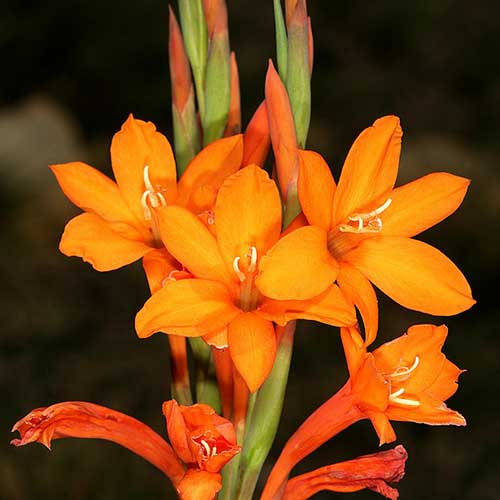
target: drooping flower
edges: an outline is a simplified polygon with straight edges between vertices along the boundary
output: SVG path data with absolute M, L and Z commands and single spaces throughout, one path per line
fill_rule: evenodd
M 185 469 L 182 463 L 172 448 L 165 440 L 149 427 L 141 422 L 127 415 L 102 406 L 86 402 L 75 401 L 59 403 L 46 407 L 35 409 L 15 424 L 12 430 L 20 432 L 20 439 L 13 439 L 10 443 L 17 447 L 38 442 L 51 449 L 51 442 L 56 439 L 69 437 L 80 438 L 101 439 L 114 442 L 126 448 L 145 459 L 160 470 L 177 486 L 185 474 Z
M 226 177 L 240 169 L 243 152 L 243 142 L 241 134 L 217 141 L 203 149 L 190 163 L 180 181 L 176 182 L 175 162 L 169 142 L 151 123 L 135 119 L 131 114 L 118 133 L 114 136 L 111 146 L 111 160 L 116 183 L 96 169 L 79 161 L 51 167 L 63 191 L 73 203 L 85 211 L 67 224 L 60 243 L 60 251 L 69 256 L 78 256 L 91 263 L 96 270 L 103 271 L 113 270 L 133 262 L 161 245 L 154 211 L 157 207 L 176 204 L 185 207 L 201 217 L 209 218 L 218 189 Z
M 338 288 L 333 286 L 319 296 L 307 301 L 276 301 L 261 294 L 255 286 L 255 278 L 261 256 L 280 239 L 281 221 L 281 203 L 276 185 L 261 168 L 249 165 L 227 179 L 218 193 L 214 214 L 215 237 L 195 215 L 180 207 L 162 207 L 156 211 L 160 233 L 168 251 L 193 275 L 191 279 L 170 280 L 148 300 L 136 318 L 136 332 L 142 338 L 159 331 L 175 335 L 208 337 L 216 334 L 216 346 L 222 348 L 228 345 L 232 361 L 252 392 L 258 389 L 272 368 L 276 347 L 276 338 L 272 321 L 282 325 L 291 320 L 299 318 L 312 319 L 339 326 L 354 324 L 356 320 L 353 307 L 347 302 Z M 288 286 L 296 286 L 292 281 Z
M 52 440 L 68 437 L 102 439 L 114 442 L 126 448 L 140 456 L 162 471 L 172 482 L 182 500 L 213 500 L 222 486 L 220 471 L 241 449 L 237 444 L 234 429 L 231 422 L 217 415 L 214 410 L 207 405 L 180 406 L 174 400 L 163 403 L 163 412 L 166 418 L 168 434 L 172 446 L 148 426 L 129 416 L 111 409 L 87 402 L 65 402 L 34 410 L 15 424 L 12 430 L 20 432 L 20 439 L 13 439 L 10 443 L 16 446 L 23 446 L 30 443 L 39 442 L 50 449 Z
M 406 450 L 401 444 L 392 449 L 359 457 L 355 459 L 326 466 L 290 479 L 287 483 L 283 495 L 282 500 L 306 500 L 322 490 L 345 493 L 359 491 L 363 489 L 370 489 L 392 500 L 396 500 L 399 495 L 397 490 L 387 483 L 399 482 L 403 478 L 405 471 L 405 464 L 408 456 Z
M 374 426 L 381 444 L 392 442 L 397 438 L 389 420 L 408 421 L 433 425 L 466 425 L 464 417 L 443 403 L 457 391 L 457 380 L 461 370 L 447 360 L 441 350 L 447 335 L 446 326 L 416 325 L 409 328 L 407 334 L 383 345 L 372 353 L 366 352 L 366 346 L 357 328 L 343 328 L 341 334 L 350 375 L 348 382 L 338 392 L 311 414 L 287 442 L 269 477 L 261 500 L 270 500 L 281 487 L 289 473 L 296 464 L 334 436 L 354 423 L 364 419 L 370 419 Z
M 360 309 L 365 325 L 367 344 L 374 340 L 378 326 L 378 312 L 375 294 L 370 281 L 395 301 L 408 308 L 436 315 L 451 315 L 464 311 L 474 304 L 468 283 L 458 268 L 443 254 L 429 245 L 411 238 L 452 214 L 461 204 L 469 183 L 466 179 L 446 173 L 434 173 L 394 189 L 398 168 L 402 131 L 397 117 L 387 116 L 376 121 L 373 126 L 363 131 L 354 143 L 346 159 L 337 187 L 328 166 L 321 156 L 310 151 L 302 151 L 298 187 L 301 206 L 311 226 L 299 229 L 278 242 L 261 262 L 257 285 L 262 293 L 276 299 L 308 299 L 324 291 L 335 279 L 343 292 Z M 290 280 L 299 285 L 292 287 L 279 278 L 297 260 L 302 264 L 294 266 Z

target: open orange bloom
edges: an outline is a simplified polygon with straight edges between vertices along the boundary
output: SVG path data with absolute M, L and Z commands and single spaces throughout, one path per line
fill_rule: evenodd
M 156 212 L 161 237 L 168 251 L 192 274 L 193 278 L 168 280 L 161 289 L 150 298 L 136 316 L 136 330 L 141 339 L 159 331 L 182 336 L 203 336 L 220 348 L 228 345 L 232 361 L 252 392 L 257 391 L 272 368 L 276 349 L 276 338 L 273 321 L 281 325 L 296 318 L 312 319 L 339 326 L 355 324 L 354 309 L 343 296 L 338 287 L 333 286 L 319 296 L 307 301 L 276 301 L 261 294 L 254 284 L 260 259 L 280 238 L 281 222 L 281 204 L 277 187 L 264 170 L 254 165 L 246 167 L 228 178 L 219 190 L 214 211 L 215 224 L 215 237 L 196 216 L 182 207 L 170 206 L 159 208 Z M 287 281 L 289 287 L 297 286 L 293 281 Z
M 359 491 L 365 489 L 370 489 L 392 500 L 396 500 L 399 495 L 397 490 L 387 483 L 399 482 L 405 474 L 405 464 L 408 456 L 404 447 L 400 445 L 393 449 L 359 457 L 355 459 L 326 466 L 295 477 L 288 481 L 282 497 L 283 500 L 306 500 L 321 491 L 343 492 L 343 493 Z
M 367 418 L 371 420 L 382 444 L 391 442 L 397 439 L 389 420 L 408 421 L 433 425 L 465 425 L 465 419 L 459 413 L 447 408 L 444 402 L 457 391 L 457 380 L 461 370 L 447 360 L 441 350 L 447 335 L 446 326 L 418 325 L 409 328 L 407 334 L 383 345 L 370 354 L 357 328 L 343 328 L 341 334 L 349 369 L 350 377 L 345 386 L 308 417 L 286 444 L 269 478 L 261 500 L 271 500 L 296 464 L 334 436 L 357 421 Z
M 455 211 L 461 203 L 468 187 L 469 180 L 446 173 L 434 173 L 394 189 L 398 169 L 402 132 L 398 117 L 386 116 L 376 121 L 373 126 L 363 131 L 354 143 L 346 159 L 337 187 L 328 166 L 319 154 L 309 151 L 302 151 L 298 187 L 301 206 L 311 226 L 299 229 L 278 242 L 261 263 L 261 274 L 257 279 L 257 285 L 262 293 L 276 299 L 308 299 L 324 291 L 336 279 L 341 289 L 360 310 L 365 324 L 367 344 L 374 340 L 378 326 L 378 313 L 376 297 L 370 281 L 395 301 L 408 308 L 436 315 L 451 315 L 464 311 L 474 304 L 468 283 L 457 267 L 444 255 L 433 247 L 411 238 L 441 221 Z M 298 286 L 290 287 L 286 281 L 278 279 L 290 266 L 294 262 L 292 280 Z
M 176 204 L 187 208 L 204 219 L 209 219 L 217 191 L 225 178 L 240 168 L 243 154 L 243 140 L 241 134 L 214 142 L 201 151 L 190 163 L 178 184 L 176 180 L 175 160 L 168 140 L 156 130 L 154 124 L 135 119 L 131 114 L 120 130 L 113 138 L 111 146 L 111 161 L 116 183 L 96 169 L 81 162 L 50 166 L 63 191 L 74 204 L 83 209 L 84 213 L 74 218 L 67 224 L 60 243 L 60 249 L 64 255 L 81 257 L 99 271 L 113 270 L 133 262 L 161 244 L 154 212 L 157 207 Z
M 52 439 L 69 437 L 102 439 L 114 442 L 132 451 L 154 465 L 170 479 L 176 488 L 181 500 L 213 500 L 222 486 L 220 471 L 225 464 L 240 451 L 231 422 L 217 415 L 213 409 L 206 405 L 194 405 L 190 407 L 180 406 L 174 400 L 163 403 L 163 412 L 166 418 L 168 433 L 172 446 L 148 426 L 129 416 L 111 409 L 87 402 L 66 402 L 34 410 L 14 425 L 12 431 L 19 431 L 21 438 L 10 441 L 14 446 L 22 446 L 35 442 L 40 442 L 50 449 Z M 187 471 L 182 461 L 189 467 Z
M 357 406 L 373 423 L 382 444 L 394 441 L 396 437 L 389 420 L 408 421 L 433 425 L 465 425 L 465 418 L 457 412 L 447 408 L 444 402 L 454 394 L 458 388 L 457 381 L 462 371 L 445 357 L 441 350 L 447 336 L 447 326 L 417 325 L 409 328 L 407 334 L 383 345 L 371 353 L 367 353 L 358 330 L 354 328 L 342 329 L 341 334 L 350 374 L 351 390 L 358 400 Z

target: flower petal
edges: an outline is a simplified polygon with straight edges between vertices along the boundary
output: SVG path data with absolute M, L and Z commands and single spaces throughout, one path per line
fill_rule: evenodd
M 312 151 L 299 150 L 300 161 L 301 159 L 298 181 L 298 193 L 301 206 L 303 211 L 311 225 L 318 226 L 327 231 L 331 228 L 332 220 L 333 201 L 336 186 L 330 170 L 327 164 L 321 155 Z
M 387 415 L 387 412 L 371 411 L 366 413 L 367 414 L 376 432 L 379 439 L 379 446 L 389 443 L 394 442 L 397 438 L 394 430 Z
M 199 213 L 212 208 L 218 190 L 226 178 L 238 170 L 241 165 L 243 154 L 243 136 L 239 134 L 212 142 L 199 152 L 188 165 L 178 184 L 178 193 L 177 204 L 187 208 L 195 213 Z M 211 197 L 207 196 L 207 192 L 212 193 Z M 204 192 L 203 196 L 199 194 L 200 190 Z
M 402 237 L 380 236 L 366 239 L 355 249 L 344 256 L 346 260 L 356 267 L 373 283 L 396 302 L 410 309 L 436 315 L 454 315 L 471 307 L 476 302 L 472 299 L 470 288 L 465 278 L 458 268 L 443 254 L 436 249 L 422 242 Z
M 378 328 L 378 304 L 375 292 L 371 284 L 357 269 L 345 262 L 340 262 L 340 271 L 337 279 L 339 286 L 346 298 L 352 302 L 359 310 L 364 323 L 365 335 L 365 346 L 369 345 L 376 339 Z
M 232 282 L 229 272 L 220 254 L 216 241 L 214 237 L 199 218 L 184 208 L 176 206 L 158 208 L 155 212 L 162 240 L 169 252 L 195 276 L 204 279 L 211 279 L 226 282 Z
M 278 241 L 281 229 L 281 203 L 279 193 L 275 183 L 271 180 L 266 172 L 259 167 L 253 165 L 244 168 L 227 179 L 221 188 L 217 197 L 215 212 L 215 224 L 218 246 L 228 268 L 232 269 L 234 259 L 239 256 L 245 262 L 252 246 L 256 248 L 258 257 L 262 256 L 268 249 Z
M 177 485 L 184 474 L 184 468 L 169 444 L 148 426 L 133 418 L 117 411 L 91 403 L 74 401 L 55 404 L 51 406 L 35 409 L 15 424 L 12 430 L 20 432 L 20 439 L 15 439 L 10 442 L 15 446 L 22 446 L 34 442 L 40 442 L 50 449 L 52 440 L 69 437 L 82 438 L 102 439 L 114 442 L 126 448 L 145 459 L 159 469 Z
M 451 215 L 461 204 L 471 181 L 464 178 L 447 173 L 441 172 L 430 174 L 395 189 L 391 194 L 392 203 L 381 215 L 383 226 L 381 234 L 388 235 L 412 237 L 433 226 Z
M 392 500 L 396 500 L 398 496 L 398 491 L 390 487 L 388 483 L 399 482 L 405 474 L 405 465 L 408 455 L 403 446 L 399 445 L 393 449 L 359 457 L 355 459 L 322 467 L 311 472 L 294 477 L 288 481 L 283 496 L 283 500 L 305 500 L 324 490 L 338 492 L 353 492 L 365 489 L 370 489 Z
M 89 213 L 84 213 L 69 221 L 65 228 L 59 247 L 60 251 L 67 256 L 77 256 L 90 263 L 97 271 L 110 271 L 136 261 L 152 249 L 142 242 L 128 239 L 111 229 L 108 223 L 96 215 Z
M 271 322 L 260 317 L 254 312 L 241 313 L 241 314 L 231 321 L 228 328 L 228 340 L 231 357 L 236 368 L 248 386 L 251 392 L 255 392 L 263 383 L 272 369 L 276 353 L 276 337 L 274 328 Z
M 181 500 L 213 500 L 222 487 L 221 475 L 218 473 L 213 473 L 192 469 L 187 471 L 184 477 L 180 483 L 177 489 Z
M 122 222 L 139 226 L 139 221 L 135 217 L 125 202 L 116 183 L 110 179 L 98 170 L 82 162 L 73 162 L 59 165 L 54 165 L 50 167 L 64 193 L 73 203 L 84 211 L 94 213 L 109 222 Z
M 143 266 L 148 282 L 151 293 L 155 292 L 162 288 L 164 280 L 168 278 L 171 273 L 182 272 L 182 267 L 168 252 L 164 247 L 160 249 L 154 249 L 144 256 L 143 262 Z
M 327 288 L 327 290 L 319 295 L 308 300 L 299 301 L 289 300 L 276 300 L 268 299 L 263 302 L 258 311 L 260 315 L 283 326 L 288 322 L 297 319 L 304 319 L 316 321 L 335 326 L 349 326 L 356 323 L 356 315 L 352 303 L 348 302 L 340 290 L 338 286 L 334 284 Z
M 439 327 L 432 325 L 414 325 L 408 329 L 408 333 L 382 345 L 373 352 L 377 368 L 382 373 L 390 374 L 403 367 L 409 367 L 413 366 L 418 356 L 417 366 L 412 370 L 410 377 L 402 382 L 406 393 L 417 395 L 432 385 L 439 375 L 444 365 L 445 357 L 441 350 L 447 335 L 447 328 L 443 325 Z M 455 378 L 451 383 L 455 386 Z
M 459 413 L 450 409 L 439 399 L 434 397 L 427 393 L 419 394 L 418 398 L 420 405 L 416 408 L 407 409 L 409 407 L 401 406 L 391 405 L 386 409 L 386 414 L 389 419 L 399 421 L 406 421 L 418 423 L 423 423 L 429 425 L 451 425 L 462 426 L 466 425 L 466 419 Z
M 259 265 L 260 273 L 256 280 L 256 285 L 263 294 L 271 298 L 281 300 L 303 300 L 312 298 L 320 294 L 335 281 L 338 273 L 338 265 L 336 261 L 330 254 L 327 248 L 327 234 L 323 229 L 313 226 L 307 226 L 296 230 L 280 239 L 277 243 L 260 261 Z
M 168 282 L 163 288 L 154 294 L 137 314 L 135 324 L 138 336 L 144 338 L 160 331 L 171 334 L 186 336 L 200 336 L 216 332 L 224 328 L 240 311 L 233 305 L 229 294 L 225 286 L 218 282 L 198 279 L 184 279 L 184 280 Z
M 111 154 L 112 166 L 116 180 L 125 201 L 138 219 L 143 221 L 144 215 L 141 199 L 143 194 L 146 189 L 144 181 L 144 167 L 149 166 L 149 178 L 154 189 L 162 192 L 168 203 L 172 203 L 176 197 L 176 175 L 175 162 L 171 147 L 168 141 L 161 133 L 157 132 L 153 123 L 135 119 L 131 114 L 123 125 L 121 129 L 113 138 L 111 146 Z
M 165 417 L 167 428 L 168 438 L 173 448 L 181 460 L 186 464 L 192 464 L 196 462 L 196 458 L 192 452 L 188 442 L 188 430 L 177 401 L 173 400 L 170 400 L 163 403 L 162 408 L 162 412 Z
M 344 222 L 351 215 L 358 212 L 364 212 L 372 210 L 385 202 L 394 185 L 397 175 L 401 145 L 402 130 L 398 118 L 394 116 L 386 116 L 375 121 L 372 127 L 365 129 L 356 140 L 351 148 L 345 161 L 335 195 L 333 210 L 333 217 L 335 225 Z

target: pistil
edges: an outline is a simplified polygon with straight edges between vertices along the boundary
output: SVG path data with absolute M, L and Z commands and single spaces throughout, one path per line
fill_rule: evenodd
M 233 269 L 241 283 L 240 288 L 240 307 L 245 312 L 254 310 L 257 307 L 259 299 L 259 293 L 257 289 L 254 285 L 258 259 L 257 250 L 255 246 L 251 246 L 248 253 L 244 255 L 249 259 L 249 262 L 245 272 L 240 267 L 241 258 L 238 255 L 233 261 Z

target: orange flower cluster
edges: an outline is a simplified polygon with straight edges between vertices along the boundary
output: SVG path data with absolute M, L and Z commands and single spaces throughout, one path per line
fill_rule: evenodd
M 294 98 L 299 74 L 309 78 L 312 67 L 312 34 L 304 0 L 286 1 L 286 26 L 279 2 L 275 2 L 280 76 L 270 63 L 265 85 L 265 98 L 243 134 L 229 135 L 240 129 L 239 88 L 235 56 L 229 58 L 225 1 L 180 2 L 182 33 L 172 11 L 170 49 L 177 164 L 169 142 L 152 123 L 129 117 L 111 142 L 111 163 L 116 182 L 89 165 L 78 162 L 51 166 L 63 193 L 84 212 L 67 223 L 59 248 L 63 254 L 82 258 L 99 271 L 113 270 L 141 259 L 152 295 L 136 315 L 135 330 L 141 339 L 160 331 L 168 336 L 171 350 L 173 399 L 163 404 L 170 444 L 134 418 L 94 404 L 81 402 L 60 403 L 33 411 L 13 426 L 22 437 L 11 442 L 17 446 L 37 441 L 50 448 L 51 440 L 64 437 L 98 438 L 114 441 L 145 458 L 168 476 L 183 500 L 249 499 L 277 428 L 289 365 L 295 320 L 304 319 L 339 327 L 350 377 L 343 387 L 307 418 L 285 446 L 266 483 L 261 500 L 303 500 L 322 490 L 349 492 L 369 488 L 389 498 L 397 498 L 397 491 L 387 484 L 402 478 L 407 454 L 402 446 L 327 467 L 287 480 L 294 466 L 325 442 L 359 420 L 370 419 L 382 444 L 397 440 L 390 420 L 438 424 L 466 425 L 463 417 L 443 403 L 455 393 L 460 370 L 440 352 L 448 332 L 445 326 L 415 325 L 406 334 L 370 352 L 367 348 L 376 340 L 379 314 L 374 285 L 403 307 L 439 316 L 458 314 L 474 305 L 469 285 L 459 269 L 440 250 L 412 238 L 451 215 L 461 204 L 470 181 L 441 171 L 395 188 L 403 133 L 397 116 L 381 117 L 359 135 L 348 153 L 337 185 L 322 155 L 300 148 L 310 117 Z M 220 57 L 228 66 L 226 125 L 209 121 L 217 112 L 217 101 L 210 91 Z M 193 404 L 186 337 L 200 370 L 196 377 L 197 404 Z M 271 144 L 275 161 L 273 177 L 264 167 Z M 286 82 L 282 75 L 285 51 L 298 59 L 289 61 Z M 194 118 L 194 86 L 196 90 L 201 123 Z M 357 323 L 356 309 L 362 318 L 362 326 Z M 187 21 L 200 23 L 196 31 Z M 221 401 L 223 417 L 216 414 Z M 200 150 L 200 137 L 207 145 Z

